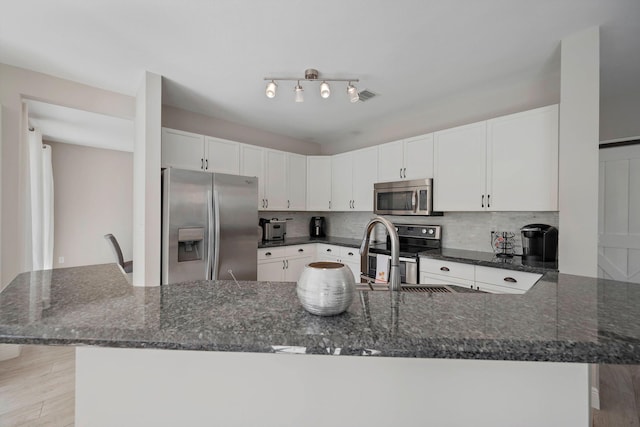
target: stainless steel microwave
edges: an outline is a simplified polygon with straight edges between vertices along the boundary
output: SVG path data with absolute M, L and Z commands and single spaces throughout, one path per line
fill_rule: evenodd
M 433 211 L 433 180 L 430 178 L 424 179 L 378 183 L 374 183 L 374 213 L 385 215 L 442 215 L 442 213 Z

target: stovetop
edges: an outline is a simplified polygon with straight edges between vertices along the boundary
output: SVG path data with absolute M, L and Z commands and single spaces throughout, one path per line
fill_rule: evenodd
M 422 246 L 407 246 L 403 247 L 401 243 L 399 255 L 400 257 L 411 258 L 417 258 L 419 253 L 424 253 L 439 254 L 441 250 L 439 247 L 435 248 L 431 248 Z M 370 254 L 371 253 L 390 255 L 392 250 L 387 249 L 386 243 L 378 243 L 370 245 L 369 250 Z

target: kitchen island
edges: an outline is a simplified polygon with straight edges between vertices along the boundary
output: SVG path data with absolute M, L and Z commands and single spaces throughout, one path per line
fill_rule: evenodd
M 165 421 L 162 425 L 200 419 L 204 412 L 211 415 L 206 424 L 265 425 L 323 425 L 334 420 L 336 424 L 407 425 L 509 425 L 518 417 L 518 425 L 588 425 L 588 363 L 640 363 L 640 289 L 637 285 L 548 272 L 524 296 L 475 293 L 431 294 L 401 294 L 395 298 L 388 292 L 360 292 L 346 313 L 326 319 L 308 314 L 298 303 L 294 283 L 212 281 L 189 282 L 153 288 L 132 288 L 113 264 L 21 274 L 0 295 L 0 343 L 77 345 L 77 425 L 107 425 L 129 417 Z M 246 405 L 252 405 L 259 415 L 242 412 Z M 454 411 L 465 400 L 465 411 Z M 305 354 L 301 356 L 286 356 L 275 353 Z

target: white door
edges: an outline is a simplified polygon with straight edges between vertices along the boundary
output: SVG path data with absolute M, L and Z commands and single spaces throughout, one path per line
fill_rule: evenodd
M 487 209 L 486 186 L 486 122 L 481 122 L 434 133 L 434 210 L 439 211 L 481 211 Z
M 163 128 L 161 139 L 161 162 L 163 167 L 172 167 L 191 170 L 204 170 L 204 136 L 192 133 L 165 128 Z
M 271 210 L 286 210 L 287 205 L 286 152 L 271 150 L 265 150 L 266 159 L 265 184 L 265 189 L 266 209 Z
M 487 121 L 487 194 L 491 211 L 558 211 L 558 105 L 553 105 L 520 113 L 508 115 Z
M 286 264 L 284 259 L 258 263 L 257 268 L 257 281 L 284 281 L 285 277 L 285 268 Z
M 205 171 L 239 175 L 240 167 L 240 146 L 237 142 L 211 137 L 206 137 Z
M 307 156 L 307 211 L 325 211 L 330 210 L 331 198 L 331 156 Z
M 616 280 L 640 283 L 640 145 L 633 145 L 614 148 L 600 149 L 599 221 L 598 272 L 599 277 Z
M 433 133 L 428 134 L 408 139 L 404 142 L 404 162 L 403 177 L 409 180 L 416 179 L 433 178 Z
M 306 156 L 291 153 L 287 153 L 287 169 L 288 191 L 288 201 L 287 205 L 289 210 L 305 210 L 306 204 Z
M 264 173 L 264 156 L 263 158 L 264 149 L 254 146 L 242 144 L 241 149 L 241 170 L 240 174 L 244 176 L 253 176 L 258 178 L 258 209 L 260 210 L 265 208 L 266 203 L 264 193 L 265 174 Z
M 353 183 L 352 187 L 353 193 L 352 198 L 353 202 L 353 206 L 352 210 L 358 211 L 373 212 L 373 191 L 374 183 L 377 182 L 377 168 L 373 165 L 377 165 L 378 155 L 377 147 L 372 147 L 352 152 L 353 156 L 352 162 L 353 174 Z
M 331 195 L 332 204 L 331 209 L 335 211 L 347 211 L 351 210 L 352 192 L 352 153 L 344 153 L 337 155 L 331 156 L 331 165 L 332 173 Z
M 389 182 L 402 180 L 404 176 L 403 173 L 404 164 L 403 155 L 403 140 L 378 145 L 378 182 Z

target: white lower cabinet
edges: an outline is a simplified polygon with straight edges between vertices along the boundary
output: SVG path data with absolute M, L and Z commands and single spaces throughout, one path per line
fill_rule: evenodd
M 356 248 L 345 247 L 326 244 L 317 244 L 317 257 L 318 261 L 326 261 L 342 263 L 348 266 L 352 272 L 356 283 L 360 283 L 361 266 L 359 250 Z
M 315 259 L 315 244 L 307 244 L 305 245 L 285 246 L 279 247 L 258 249 L 258 262 L 257 281 L 277 281 L 296 282 L 307 264 L 311 262 Z
M 542 276 L 541 274 L 525 272 L 460 263 L 426 258 L 420 258 L 420 284 L 431 285 L 454 285 L 478 290 L 491 293 L 525 294 Z

